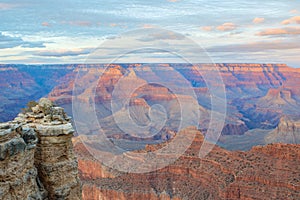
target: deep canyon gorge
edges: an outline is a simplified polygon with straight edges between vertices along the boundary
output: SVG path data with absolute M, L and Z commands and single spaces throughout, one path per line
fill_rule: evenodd
M 24 65 L 0 65 L 0 121 L 5 123 L 0 124 L 0 163 L 1 167 L 0 182 L 0 198 L 5 199 L 48 199 L 95 199 L 151 199 L 155 200 L 174 199 L 300 199 L 300 192 L 300 135 L 300 69 L 292 68 L 284 64 L 216 64 L 215 67 L 222 78 L 226 94 L 227 106 L 225 122 L 217 145 L 202 159 L 198 156 L 208 130 L 210 117 L 213 111 L 211 103 L 212 94 L 208 87 L 203 74 L 210 73 L 210 64 L 187 65 L 183 64 L 143 64 L 79 65 L 40 65 L 46 72 L 40 73 L 36 66 Z M 195 134 L 191 144 L 182 155 L 168 166 L 146 173 L 132 173 L 122 172 L 105 165 L 91 154 L 85 144 L 90 133 L 88 128 L 98 123 L 103 127 L 103 132 L 110 142 L 124 149 L 124 156 L 128 151 L 143 152 L 154 152 L 173 141 L 178 134 L 178 124 L 176 120 L 180 117 L 180 104 L 178 97 L 188 101 L 192 98 L 187 95 L 179 95 L 162 84 L 153 84 L 143 78 L 144 74 L 159 83 L 168 82 L 168 74 L 173 74 L 186 79 L 195 95 L 197 104 L 193 105 L 201 114 L 197 127 L 189 127 L 179 130 L 183 135 Z M 149 112 L 154 105 L 160 104 L 166 109 L 166 118 L 164 126 L 159 130 L 146 130 L 144 134 L 152 131 L 157 134 L 142 138 L 138 137 L 140 133 L 135 133 L 133 127 L 124 127 L 133 132 L 125 135 L 113 115 L 123 116 L 125 112 L 121 104 L 116 103 L 116 110 L 111 109 L 111 102 L 115 100 L 113 91 L 118 87 L 122 91 L 128 91 L 130 87 L 127 82 L 143 85 L 129 95 L 125 94 L 119 98 L 129 99 L 128 109 L 134 122 L 142 126 L 147 125 L 151 119 Z M 95 104 L 95 111 L 98 122 L 86 119 L 90 110 L 85 110 L 76 125 L 90 121 L 86 132 L 76 132 L 72 104 L 75 97 L 84 105 Z M 42 97 L 46 97 L 50 100 L 44 98 L 38 103 L 26 108 L 28 102 L 34 100 L 38 101 Z M 179 77 L 173 76 L 175 86 L 183 85 Z M 75 84 L 84 86 L 74 93 Z M 124 84 L 117 85 L 125 77 Z M 94 76 L 101 71 L 101 77 Z M 191 118 L 182 119 L 188 121 L 195 118 Z

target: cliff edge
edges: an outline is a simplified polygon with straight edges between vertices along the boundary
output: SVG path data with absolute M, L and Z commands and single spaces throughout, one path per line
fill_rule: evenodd
M 62 108 L 54 106 L 50 100 L 43 98 L 37 103 L 31 102 L 28 107 L 11 122 L 0 124 L 0 199 L 80 199 L 82 198 L 81 191 L 81 184 L 78 175 L 78 165 L 77 160 L 73 152 L 72 138 L 74 130 L 70 122 L 70 118 L 67 116 Z

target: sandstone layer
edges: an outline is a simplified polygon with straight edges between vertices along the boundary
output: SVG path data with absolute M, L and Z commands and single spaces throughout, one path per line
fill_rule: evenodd
M 279 143 L 300 144 L 300 121 L 298 120 L 293 120 L 292 118 L 284 116 L 284 117 L 281 118 L 278 126 L 272 131 L 267 135 L 265 139 L 267 143 Z
M 111 114 L 108 105 L 111 98 L 114 87 L 122 77 L 128 77 L 132 79 L 136 79 L 136 83 L 148 83 L 150 79 L 154 82 L 169 82 L 178 85 L 183 84 L 180 80 L 180 74 L 191 84 L 196 94 L 199 105 L 208 111 L 211 109 L 210 94 L 205 81 L 203 75 L 211 73 L 216 75 L 219 73 L 223 80 L 226 91 L 226 97 L 228 101 L 228 114 L 223 132 L 224 135 L 232 134 L 237 135 L 242 135 L 248 130 L 258 128 L 267 129 L 274 128 L 278 125 L 280 118 L 284 115 L 293 115 L 299 109 L 300 93 L 299 85 L 300 75 L 300 70 L 283 64 L 258 64 L 244 63 L 232 64 L 221 63 L 216 65 L 208 64 L 196 64 L 192 66 L 184 64 L 113 64 L 109 66 L 104 64 L 84 65 L 77 64 L 71 65 L 42 65 L 38 66 L 22 65 L 0 65 L 0 111 L 4 114 L 0 116 L 0 121 L 5 121 L 13 119 L 26 104 L 30 99 L 36 99 L 49 94 L 49 97 L 66 110 L 69 115 L 72 115 L 72 95 L 74 84 L 76 77 L 82 86 L 89 86 L 96 78 L 94 73 L 103 73 L 97 85 L 95 100 L 100 114 L 99 118 L 104 118 Z M 166 88 L 157 86 L 153 87 L 146 86 L 139 91 L 145 92 L 146 107 L 150 100 L 165 101 L 174 101 L 171 95 L 164 91 Z M 93 88 L 89 87 L 73 95 L 83 98 L 92 94 Z M 203 126 L 202 131 L 206 130 L 205 120 L 200 122 Z M 215 66 L 216 71 L 212 72 L 212 66 Z M 126 84 L 123 84 L 122 89 L 126 89 Z M 133 101 L 136 101 L 137 96 L 133 96 Z M 174 71 L 181 73 L 176 75 Z M 78 76 L 78 72 L 82 73 Z M 151 96 L 147 95 L 151 92 Z
M 196 95 L 203 120 L 200 121 L 201 129 L 205 132 L 208 126 L 207 122 L 211 108 L 211 93 L 204 78 L 208 79 L 212 79 L 219 74 L 222 78 L 225 88 L 228 111 L 224 128 L 222 132 L 223 135 L 242 135 L 249 130 L 257 128 L 266 129 L 271 129 L 277 126 L 280 118 L 284 115 L 293 115 L 297 114 L 300 120 L 300 116 L 297 112 L 300 108 L 300 91 L 297 86 L 300 84 L 300 70 L 292 68 L 284 64 L 215 64 L 197 64 L 193 65 L 179 64 L 125 64 L 95 65 L 79 66 L 72 73 L 68 74 L 65 78 L 66 83 L 55 87 L 49 95 L 50 98 L 65 108 L 70 115 L 72 114 L 71 106 L 72 96 L 76 74 L 80 74 L 77 78 L 76 82 L 80 89 L 73 95 L 86 102 L 91 101 L 88 97 L 95 93 L 94 101 L 99 120 L 104 120 L 111 115 L 110 104 L 111 100 L 117 100 L 112 97 L 117 88 L 123 91 L 128 91 L 131 87 L 142 83 L 146 85 L 141 88 L 137 88 L 131 96 L 123 96 L 123 99 L 129 99 L 134 102 L 144 110 L 153 103 L 157 103 L 167 105 L 166 109 L 173 111 L 174 108 L 178 107 L 174 101 L 174 97 L 167 88 L 160 85 L 150 85 L 149 82 L 167 83 L 171 83 L 177 86 L 183 86 L 182 77 L 189 82 Z M 219 87 L 222 83 L 212 83 L 212 87 Z M 100 79 L 96 74 L 101 74 Z M 140 116 L 141 120 L 145 116 Z M 124 77 L 126 80 L 122 81 Z
M 72 138 L 74 130 L 70 122 L 70 118 L 65 114 L 63 108 L 54 106 L 50 100 L 42 98 L 38 104 L 31 103 L 29 108 L 23 113 L 19 114 L 16 120 L 0 125 L 0 163 L 1 167 L 0 182 L 0 199 L 81 199 L 81 185 L 78 176 L 78 166 L 76 158 L 73 152 Z
M 300 176 L 300 145 L 295 145 L 275 144 L 264 146 L 257 146 L 246 152 L 230 152 L 216 146 L 213 149 L 205 158 L 198 158 L 199 150 L 203 142 L 203 137 L 197 129 L 189 127 L 186 131 L 196 132 L 196 136 L 192 144 L 178 160 L 166 167 L 152 172 L 140 174 L 132 173 L 122 173 L 104 166 L 90 154 L 80 140 L 76 140 L 75 145 L 75 150 L 79 158 L 79 171 L 80 177 L 83 182 L 83 199 L 122 199 L 126 200 L 143 199 L 159 200 L 180 199 L 194 200 L 209 199 L 300 199 L 300 184 L 299 180 Z M 169 143 L 157 145 L 149 145 L 142 152 L 154 151 Z
M 47 193 L 40 181 L 37 169 L 34 164 L 34 155 L 37 142 L 37 136 L 33 129 L 27 128 L 22 128 L 22 126 L 6 123 L 8 124 L 1 124 L 0 127 L 0 167 L 1 170 L 0 175 L 0 199 L 16 199 L 46 199 Z

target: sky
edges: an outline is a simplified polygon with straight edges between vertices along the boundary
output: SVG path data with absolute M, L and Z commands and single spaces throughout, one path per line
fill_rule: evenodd
M 191 46 L 185 45 L 187 40 L 191 41 L 203 48 L 212 61 L 216 63 L 286 63 L 293 67 L 300 67 L 300 0 L 294 0 L 212 0 L 208 1 L 200 0 L 153 0 L 149 1 L 127 0 L 87 0 L 83 1 L 75 0 L 13 0 L 0 0 L 0 63 L 6 64 L 11 63 L 33 64 L 86 63 L 97 48 L 103 55 L 95 61 L 107 63 L 111 61 L 120 51 L 128 46 L 140 46 L 152 44 L 159 44 L 159 51 L 150 51 L 128 55 L 118 61 L 125 62 L 136 62 L 140 61 L 155 62 L 173 62 L 166 54 L 162 53 L 161 49 L 167 46 L 175 49 L 194 50 Z M 119 42 L 123 44 L 118 47 Z

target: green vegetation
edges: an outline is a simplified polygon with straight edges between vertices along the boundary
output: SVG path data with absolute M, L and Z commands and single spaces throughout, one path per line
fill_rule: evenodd
M 27 103 L 27 107 L 25 108 L 20 109 L 22 110 L 22 113 L 32 112 L 32 108 L 36 106 L 37 104 L 38 106 L 38 103 L 34 101 L 31 101 Z

